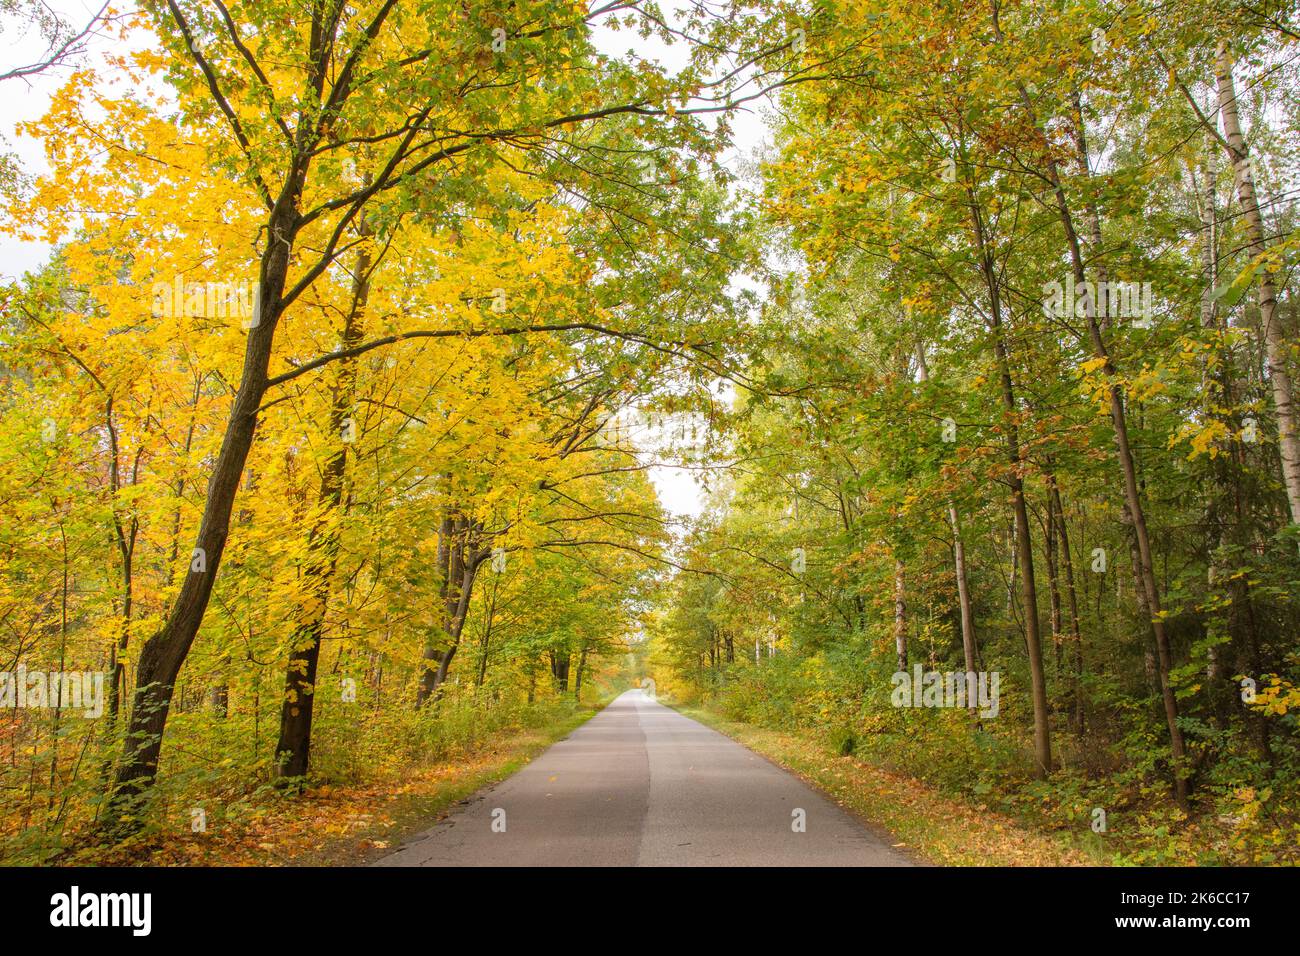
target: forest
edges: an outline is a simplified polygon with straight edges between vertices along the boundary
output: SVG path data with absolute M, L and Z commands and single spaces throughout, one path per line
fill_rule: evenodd
M 16 99 L 39 83 L 49 101 L 2 130 L 0 203 L 5 249 L 43 249 L 35 267 L 6 269 L 0 307 L 0 854 L 3 863 L 289 862 L 331 840 L 356 852 L 385 848 L 406 820 L 499 777 L 628 687 L 640 687 L 787 763 L 866 769 L 1037 835 L 1063 859 L 1130 864 L 1300 863 L 1300 298 L 1300 5 L 1274 0 L 691 0 L 150 0 L 92 10 L 4 0 L 0 36 L 23 38 L 35 55 L 0 64 L 0 89 Z M 975 847 L 948 862 L 1004 862 Z

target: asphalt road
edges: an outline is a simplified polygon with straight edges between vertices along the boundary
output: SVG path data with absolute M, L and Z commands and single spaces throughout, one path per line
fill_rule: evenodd
M 618 697 L 610 706 L 507 780 L 468 799 L 441 822 L 374 865 L 384 866 L 908 866 L 910 861 L 833 803 L 796 778 L 724 736 L 632 690 Z

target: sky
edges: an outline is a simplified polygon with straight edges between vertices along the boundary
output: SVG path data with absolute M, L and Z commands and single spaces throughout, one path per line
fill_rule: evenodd
M 15 127 L 20 123 L 37 119 L 47 110 L 52 93 L 65 81 L 69 71 L 65 68 L 45 73 L 5 81 L 0 98 L 0 150 L 16 155 L 27 174 L 38 174 L 46 169 L 43 147 L 39 141 L 18 134 Z M 24 30 L 15 16 L 7 14 L 0 16 L 0 72 L 36 61 L 45 51 L 45 45 L 35 29 Z M 48 257 L 49 247 L 42 243 L 22 243 L 7 235 L 0 235 L 0 279 L 6 280 L 18 277 L 43 263 Z M 47 5 L 70 22 L 86 23 L 100 6 L 92 0 L 47 0 Z M 95 49 L 101 51 L 108 47 L 107 40 L 93 43 Z
M 52 95 L 68 75 L 67 67 L 26 78 L 7 80 L 0 98 L 0 150 L 16 155 L 25 173 L 37 176 L 46 169 L 42 143 L 18 133 L 17 124 L 37 119 L 47 110 Z M 684 66 L 688 54 L 683 42 L 670 47 L 655 38 L 644 39 L 631 30 L 614 31 L 598 24 L 592 33 L 597 47 L 610 56 L 634 55 L 657 62 L 672 72 Z M 666 464 L 651 467 L 650 476 L 665 508 L 674 515 L 697 516 L 703 508 L 703 493 L 689 471 Z M 0 17 L 0 71 L 34 61 L 45 49 L 35 30 L 23 33 L 10 15 Z M 50 249 L 45 243 L 24 242 L 0 233 L 0 281 L 16 278 L 46 262 Z M 751 160 L 764 139 L 764 125 L 758 111 L 745 111 L 733 118 L 734 146 L 722 159 L 737 174 L 741 163 Z M 45 0 L 50 7 L 71 22 L 85 22 L 99 7 L 97 0 Z M 114 42 L 103 37 L 90 42 L 89 53 L 92 63 L 98 61 Z
M 612 57 L 634 56 L 658 63 L 670 72 L 676 72 L 686 64 L 689 54 L 684 42 L 668 46 L 656 37 L 644 39 L 635 32 L 627 30 L 613 31 L 599 25 L 592 31 L 596 47 Z M 704 506 L 704 493 L 690 471 L 668 465 L 656 465 L 650 469 L 650 475 L 664 508 L 675 516 L 698 517 Z M 733 145 L 721 159 L 733 173 L 739 175 L 741 163 L 751 162 L 762 147 L 766 135 L 762 114 L 756 108 L 738 112 L 732 119 Z M 683 8 L 666 2 L 665 13 L 670 22 L 679 22 L 676 11 Z

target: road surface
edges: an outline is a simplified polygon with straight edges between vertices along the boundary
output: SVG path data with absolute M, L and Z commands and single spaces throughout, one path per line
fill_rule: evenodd
M 908 866 L 911 862 L 843 810 L 799 780 L 721 734 L 657 703 L 637 689 L 618 696 L 609 706 L 512 777 L 471 797 L 435 827 L 412 838 L 398 851 L 376 862 L 381 866 L 854 866 Z

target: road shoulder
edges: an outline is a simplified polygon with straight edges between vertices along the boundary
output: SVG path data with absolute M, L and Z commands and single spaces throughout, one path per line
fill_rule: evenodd
M 314 784 L 296 796 L 282 795 L 270 787 L 261 787 L 239 814 L 211 813 L 206 831 L 194 832 L 186 825 L 142 839 L 138 844 L 84 850 L 63 860 L 66 865 L 119 866 L 362 866 L 394 852 L 406 840 L 438 824 L 455 806 L 512 775 L 600 712 L 609 700 L 565 711 L 542 723 L 491 732 L 450 758 L 400 768 L 379 778 L 356 783 Z
M 526 729 L 503 741 L 490 751 L 476 755 L 473 760 L 449 766 L 432 768 L 432 774 L 419 774 L 412 789 L 393 811 L 380 839 L 367 838 L 326 849 L 321 859 L 297 861 L 322 865 L 368 865 L 401 849 L 405 843 L 436 826 L 458 806 L 472 801 L 481 792 L 493 787 L 517 773 L 534 759 L 571 734 L 603 710 L 610 701 L 604 700 L 597 705 L 588 706 L 550 725 Z M 455 775 L 454 779 L 445 779 L 448 771 Z

